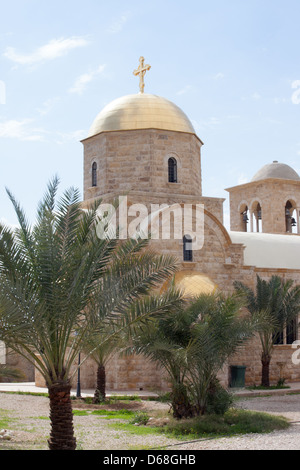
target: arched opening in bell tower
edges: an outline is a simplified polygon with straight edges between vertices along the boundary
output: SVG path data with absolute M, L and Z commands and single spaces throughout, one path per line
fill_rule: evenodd
M 285 218 L 286 232 L 289 233 L 298 233 L 298 221 L 297 210 L 294 203 L 292 201 L 288 200 L 285 206 Z
M 261 206 L 259 202 L 255 202 L 252 207 L 252 231 L 256 233 L 262 233 L 262 210 Z
M 250 231 L 249 220 L 250 220 L 249 218 L 250 214 L 248 206 L 245 204 L 243 205 L 242 205 L 240 210 L 241 222 L 241 230 L 245 232 L 249 232 Z

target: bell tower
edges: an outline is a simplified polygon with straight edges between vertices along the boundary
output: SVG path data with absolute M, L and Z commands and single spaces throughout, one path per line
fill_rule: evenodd
M 300 214 L 300 178 L 296 171 L 287 165 L 274 160 L 273 163 L 265 165 L 257 172 L 249 183 L 244 184 L 226 189 L 230 195 L 230 215 L 231 231 L 250 232 L 257 232 L 279 234 L 300 234 L 299 218 Z

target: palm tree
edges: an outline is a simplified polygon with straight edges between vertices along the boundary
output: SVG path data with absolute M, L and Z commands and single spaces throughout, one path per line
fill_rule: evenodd
M 189 373 L 187 382 L 195 404 L 196 414 L 205 414 L 210 391 L 214 388 L 217 382 L 217 376 L 232 355 L 237 352 L 238 348 L 253 335 L 256 326 L 248 315 L 243 314 L 244 300 L 238 295 L 230 295 L 226 296 L 220 293 L 204 294 L 195 299 L 187 309 L 192 321 L 191 326 L 190 342 L 188 352 Z
M 94 395 L 94 403 L 98 403 L 106 398 L 106 364 L 113 354 L 122 351 L 135 333 L 136 326 L 141 320 L 148 321 L 152 318 L 153 313 L 157 316 L 163 316 L 172 307 L 180 301 L 181 293 L 172 287 L 164 295 L 150 294 L 170 276 L 170 268 L 165 269 L 167 259 L 173 266 L 175 262 L 173 257 L 157 256 L 149 249 L 144 249 L 148 244 L 147 240 L 140 239 L 139 241 L 130 240 L 117 246 L 111 257 L 111 263 L 102 277 L 95 294 L 89 305 L 89 309 L 91 314 L 90 323 L 92 333 L 85 340 L 85 348 L 92 351 L 92 356 L 97 364 L 97 370 L 96 389 Z M 156 260 L 155 271 L 153 263 L 154 258 Z M 110 291 L 109 297 L 105 294 Z
M 172 387 L 171 398 L 171 405 L 174 417 L 179 419 L 186 418 L 205 413 L 210 388 L 215 382 L 216 376 L 228 359 L 237 349 L 241 344 L 253 334 L 253 326 L 248 317 L 241 317 L 241 308 L 243 304 L 238 296 L 226 296 L 219 294 L 201 295 L 190 302 L 181 302 L 163 318 L 155 319 L 149 324 L 140 326 L 139 332 L 134 339 L 133 349 L 137 352 L 145 355 L 162 367 L 166 371 Z
M 166 372 L 171 386 L 171 406 L 174 417 L 178 419 L 190 417 L 193 415 L 193 409 L 185 383 L 186 376 L 188 372 L 186 353 L 190 339 L 190 320 L 184 307 L 186 302 L 182 299 L 176 306 L 167 313 L 164 317 L 154 318 L 144 324 L 139 325 L 136 331 L 131 344 L 128 348 L 130 355 L 132 352 L 143 355 L 155 363 Z
M 261 385 L 266 387 L 270 386 L 269 370 L 274 346 L 282 336 L 283 330 L 295 320 L 300 310 L 300 286 L 295 286 L 293 280 L 289 280 L 285 281 L 278 276 L 273 276 L 267 281 L 257 276 L 257 279 L 255 291 L 239 281 L 235 283 L 235 287 L 236 291 L 245 296 L 248 309 L 252 316 L 257 318 L 260 323 L 259 336 L 262 348 L 261 356 L 262 372 Z
M 103 324 L 104 328 L 100 334 L 100 337 L 95 335 L 94 338 L 90 338 L 90 342 L 87 346 L 93 350 L 92 358 L 93 358 L 97 365 L 96 382 L 96 386 L 94 394 L 93 403 L 98 404 L 106 400 L 106 371 L 107 363 L 111 357 L 116 351 L 120 351 L 121 347 L 121 342 L 118 335 L 114 335 L 109 327 L 111 325 Z M 94 346 L 90 343 L 93 342 Z
M 158 312 L 163 312 L 177 301 L 178 295 L 171 293 L 158 297 L 149 294 L 149 290 L 166 279 L 176 271 L 176 263 L 173 257 L 157 256 L 153 253 L 141 254 L 146 248 L 146 240 L 126 240 L 121 247 L 116 239 L 98 239 L 96 229 L 100 201 L 95 202 L 88 210 L 82 211 L 78 190 L 72 188 L 66 191 L 56 203 L 59 180 L 55 178 L 49 184 L 45 195 L 38 207 L 36 223 L 31 228 L 22 209 L 11 193 L 7 191 L 15 209 L 20 227 L 15 230 L 0 225 L 0 339 L 14 351 L 28 358 L 44 378 L 49 390 L 51 430 L 49 445 L 50 450 L 73 450 L 77 447 L 74 435 L 72 409 L 70 396 L 71 388 L 71 368 L 88 338 L 95 334 L 99 336 L 104 322 L 114 322 L 117 315 L 116 328 L 112 334 L 117 335 L 120 330 L 136 323 L 140 318 Z M 97 303 L 101 310 L 97 319 L 89 306 L 93 301 L 98 296 Z M 90 348 L 85 357 L 92 353 Z M 133 274 L 134 281 L 129 277 Z

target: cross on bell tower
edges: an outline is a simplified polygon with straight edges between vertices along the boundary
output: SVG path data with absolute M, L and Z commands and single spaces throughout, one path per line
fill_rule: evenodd
M 132 73 L 136 76 L 138 76 L 139 74 L 140 80 L 139 85 L 141 94 L 142 93 L 144 93 L 144 89 L 145 85 L 144 81 L 144 77 L 147 71 L 148 71 L 152 68 L 151 67 L 150 65 L 145 65 L 144 62 L 144 57 L 141 56 L 139 60 L 140 63 L 138 68 Z

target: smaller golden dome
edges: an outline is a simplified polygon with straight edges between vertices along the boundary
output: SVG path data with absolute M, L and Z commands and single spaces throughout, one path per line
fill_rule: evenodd
M 190 298 L 191 297 L 196 297 L 202 294 L 212 294 L 216 292 L 218 287 L 208 276 L 197 271 L 184 271 L 186 270 L 176 273 L 173 280 L 175 287 L 183 292 L 184 297 Z M 167 289 L 170 285 L 170 280 L 163 286 L 163 290 Z
M 188 118 L 185 114 L 178 106 L 164 98 L 150 94 L 138 93 L 140 94 L 127 95 L 113 101 L 104 108 L 98 115 L 94 121 L 87 137 L 91 137 L 102 132 L 123 130 L 158 129 L 196 134 L 193 126 Z

